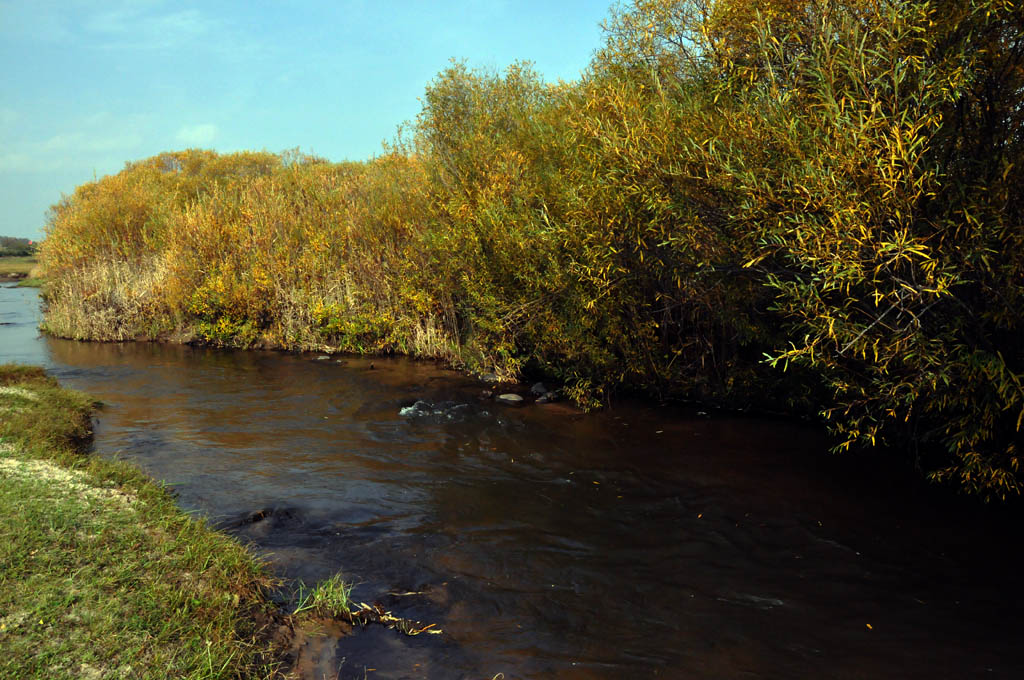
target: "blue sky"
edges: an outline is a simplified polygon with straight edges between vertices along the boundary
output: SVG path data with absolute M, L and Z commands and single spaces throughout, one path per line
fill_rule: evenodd
M 425 86 L 453 58 L 466 60 L 471 66 L 499 70 L 516 60 L 530 60 L 548 80 L 576 79 L 602 41 L 600 24 L 612 0 L 520 0 L 454 1 L 379 0 L 204 2 L 149 0 L 0 0 L 0 235 L 40 238 L 47 208 L 79 184 L 120 170 L 126 162 L 170 150 L 197 147 L 225 152 L 246 149 L 277 151 L 297 147 L 335 161 L 364 159 L 376 154 L 401 122 L 415 118 Z

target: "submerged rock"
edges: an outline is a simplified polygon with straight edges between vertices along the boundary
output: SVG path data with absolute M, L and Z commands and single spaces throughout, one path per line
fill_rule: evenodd
M 304 522 L 299 509 L 286 507 L 266 507 L 247 512 L 239 516 L 222 521 L 217 524 L 218 528 L 234 533 L 240 533 L 250 538 L 265 537 L 284 531 L 293 531 Z
M 411 417 L 431 414 L 434 410 L 431 404 L 425 401 L 419 400 L 410 405 L 401 407 L 398 414 L 403 417 Z
M 400 408 L 399 413 L 400 417 L 415 419 L 426 419 L 433 422 L 452 421 L 460 422 L 473 415 L 473 410 L 468 404 L 451 401 L 444 401 L 433 403 L 417 399 L 414 403 Z

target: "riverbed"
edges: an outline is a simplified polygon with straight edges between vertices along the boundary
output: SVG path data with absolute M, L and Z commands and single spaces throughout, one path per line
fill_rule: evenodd
M 173 487 L 181 505 L 250 544 L 282 577 L 311 583 L 340 571 L 355 586 L 352 598 L 443 629 L 443 634 L 408 637 L 376 625 L 317 641 L 305 662 L 310 677 L 351 678 L 836 678 L 1024 678 L 1019 526 L 990 512 L 938 500 L 925 490 L 827 453 L 828 441 L 816 426 L 782 420 L 622 402 L 601 413 L 583 414 L 562 403 L 508 407 L 482 397 L 480 382 L 429 362 L 224 350 L 146 343 L 83 343 L 40 337 L 38 290 L 0 287 L 0 360 L 43 365 L 67 386 L 87 391 L 103 401 L 94 439 L 97 455 L 125 457 Z

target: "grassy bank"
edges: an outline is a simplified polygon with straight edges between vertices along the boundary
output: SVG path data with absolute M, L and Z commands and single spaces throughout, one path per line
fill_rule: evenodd
M 132 466 L 86 455 L 93 405 L 87 396 L 63 389 L 37 368 L 0 365 L 0 678 L 271 678 L 279 652 L 268 643 L 264 623 L 273 611 L 264 594 L 271 581 L 263 567 L 236 542 L 182 513 L 165 490 Z
M 1024 448 L 1024 132 L 1024 15 L 1021 0 L 784 2 L 757 0 L 632 0 L 614 6 L 590 68 L 575 82 L 547 83 L 526 63 L 495 74 L 454 63 L 428 85 L 418 119 L 379 157 L 365 163 L 332 163 L 299 154 L 172 152 L 131 163 L 120 173 L 81 186 L 53 208 L 40 256 L 48 276 L 46 328 L 55 335 L 102 340 L 157 338 L 226 346 L 415 354 L 510 378 L 533 373 L 556 379 L 578 403 L 599 406 L 617 391 L 815 414 L 835 432 L 837 452 L 881 447 L 893 464 L 987 499 L 1004 499 L 1024 491 L 1020 453 Z
M 25 277 L 29 276 L 38 265 L 38 259 L 34 256 L 0 256 L 0 280 Z

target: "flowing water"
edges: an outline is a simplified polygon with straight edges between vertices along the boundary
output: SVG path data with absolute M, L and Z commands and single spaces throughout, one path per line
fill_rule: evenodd
M 353 600 L 378 603 L 399 616 L 438 625 L 444 634 L 409 637 L 375 625 L 346 636 L 326 635 L 307 645 L 303 671 L 315 678 L 916 678 L 1024 678 L 1019 524 L 936 502 L 926 494 L 856 469 L 826 454 L 827 443 L 815 428 L 774 420 L 621 403 L 605 413 L 585 415 L 561 404 L 509 408 L 481 398 L 481 383 L 429 363 L 217 350 L 143 343 L 80 343 L 38 337 L 38 294 L 30 289 L 1 288 L 0 293 L 0 360 L 42 364 L 64 383 L 102 399 L 94 446 L 100 455 L 126 457 L 174 488 L 182 505 L 249 543 L 284 577 L 310 583 L 340 571 L 355 584 Z

